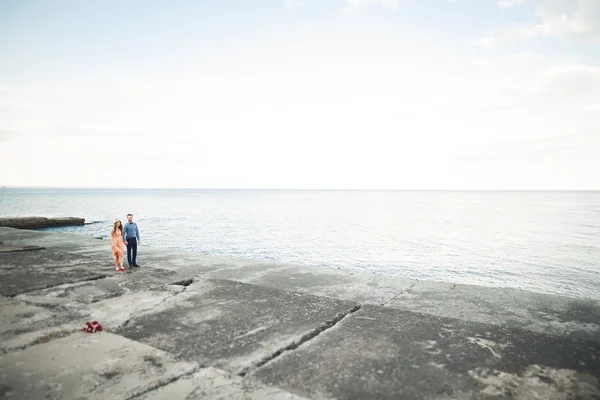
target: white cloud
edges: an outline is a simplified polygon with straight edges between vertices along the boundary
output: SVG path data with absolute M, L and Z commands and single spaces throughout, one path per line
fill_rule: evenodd
M 516 53 L 509 57 L 508 63 L 513 66 L 519 67 L 525 65 L 530 65 L 542 61 L 546 58 L 543 54 L 531 51 L 526 51 L 522 52 Z
M 571 119 L 576 120 L 580 118 L 582 109 L 597 100 L 596 94 L 600 92 L 600 67 L 554 56 L 544 56 L 531 52 L 525 52 L 506 57 L 498 57 L 491 53 L 477 61 L 478 69 L 490 79 L 487 88 L 490 94 L 494 93 L 496 97 L 495 103 L 523 110 L 539 110 L 539 112 L 555 112 L 563 116 L 572 115 Z
M 583 38 L 595 40 L 600 40 L 600 1 L 596 0 L 543 0 L 536 9 L 536 15 L 541 21 L 537 24 L 531 25 L 515 26 L 510 29 L 509 34 L 524 38 L 531 38 L 541 36 L 568 37 L 573 38 Z
M 471 44 L 477 46 L 481 47 L 488 50 L 493 48 L 496 42 L 496 39 L 493 31 L 488 31 L 482 38 L 472 41 Z
M 586 106 L 583 110 L 586 112 L 600 112 L 600 103 L 596 104 L 594 104 Z
M 456 48 L 431 46 L 410 38 L 323 35 L 316 31 L 295 41 L 283 40 L 188 66 L 188 74 L 175 70 L 155 76 L 104 76 L 63 81 L 69 87 L 19 90 L 21 101 L 37 105 L 30 115 L 0 117 L 0 138 L 7 137 L 0 147 L 0 185 L 73 185 L 199 187 L 426 188 L 475 188 L 530 187 L 538 182 L 552 183 L 552 175 L 539 165 L 528 165 L 527 151 L 519 152 L 519 163 L 511 163 L 510 154 L 493 164 L 464 158 L 504 142 L 570 134 L 576 122 L 581 131 L 591 130 L 591 122 L 578 120 L 584 107 L 597 99 L 562 98 L 566 86 L 585 87 L 595 76 L 595 68 L 528 52 L 497 59 L 492 52 L 476 63 L 457 55 Z M 123 172 L 121 162 L 110 162 L 127 151 L 134 151 L 141 169 L 134 182 Z M 577 155 L 577 151 L 591 151 L 592 146 L 576 148 L 571 165 L 594 162 Z M 24 156 L 28 158 L 28 168 L 13 170 Z M 77 164 L 81 177 L 72 174 L 72 166 Z M 596 179 L 590 171 L 581 181 Z M 553 165 L 550 158 L 539 161 Z
M 90 70 L 76 60 L 58 57 L 50 74 L 43 69 L 38 73 L 20 72 L 20 57 L 6 56 L 12 73 L 0 81 L 0 104 L 0 185 L 101 185 L 112 186 L 330 188 L 533 188 L 540 186 L 559 188 L 569 185 L 599 188 L 600 139 L 586 140 L 599 132 L 600 70 L 575 46 L 552 49 L 543 55 L 531 50 L 507 56 L 505 50 L 480 52 L 459 39 L 460 34 L 411 32 L 410 27 L 375 26 L 373 16 L 355 26 L 311 23 L 311 29 L 284 31 L 259 43 L 242 39 L 212 52 L 189 48 L 190 57 L 169 59 L 169 63 L 134 68 L 125 60 L 107 60 L 107 64 L 121 67 Z M 580 10 L 593 10 L 599 2 L 571 1 L 572 11 L 563 0 L 536 0 L 539 20 L 527 25 L 489 32 L 473 44 L 490 50 L 506 41 L 541 36 L 593 37 L 595 19 Z M 341 0 L 349 11 L 364 7 L 395 9 L 404 5 L 398 0 Z M 140 167 L 133 183 L 119 161 L 127 150 L 133 152 Z M 283 0 L 278 9 L 299 7 L 309 0 Z M 560 163 L 579 173 L 575 178 L 567 174 L 559 179 L 554 173 L 562 170 Z M 13 87 L 18 82 L 37 82 L 40 87 Z M 517 6 L 518 0 L 505 0 L 499 7 Z M 27 168 L 13 168 L 26 158 Z M 467 7 L 475 3 L 463 1 L 456 7 Z M 157 48 L 157 57 L 168 55 Z M 60 76 L 59 70 L 68 71 L 69 76 Z M 488 2 L 495 9 L 497 0 Z
M 525 4 L 528 0 L 501 0 L 497 1 L 497 4 L 500 9 L 506 9 L 510 8 L 514 6 L 521 5 Z
M 565 65 L 559 65 L 551 66 L 546 69 L 534 80 L 533 85 L 535 91 L 542 95 L 551 95 L 564 97 L 594 91 L 595 89 L 600 90 L 600 67 L 591 66 L 579 64 L 569 64 Z
M 537 6 L 535 16 L 541 21 L 531 24 L 513 24 L 497 31 L 489 31 L 479 39 L 472 41 L 471 44 L 490 49 L 502 44 L 520 40 L 541 37 L 567 38 L 573 40 L 582 40 L 600 43 L 600 0 L 543 0 Z M 498 2 L 499 7 L 504 9 L 526 1 L 520 0 L 507 0 Z
M 377 6 L 388 9 L 397 9 L 401 0 L 345 0 L 344 12 L 352 12 L 364 7 L 373 6 Z M 284 5 L 287 9 L 291 10 L 306 4 L 307 0 L 283 0 Z M 461 0 L 446 0 L 452 2 L 457 2 Z
M 287 9 L 291 10 L 303 5 L 306 3 L 306 0 L 284 0 L 284 4 Z
M 354 11 L 362 7 L 369 6 L 379 6 L 383 8 L 393 9 L 397 9 L 401 0 L 346 0 L 346 4 L 345 11 Z

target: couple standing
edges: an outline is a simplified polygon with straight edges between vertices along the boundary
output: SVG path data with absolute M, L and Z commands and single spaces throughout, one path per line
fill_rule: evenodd
M 113 257 L 115 264 L 115 271 L 117 272 L 126 271 L 123 265 L 124 253 L 124 244 L 127 248 L 127 255 L 128 263 L 130 268 L 140 266 L 136 263 L 137 251 L 137 247 L 140 242 L 139 230 L 136 223 L 133 220 L 133 215 L 128 213 L 127 218 L 128 222 L 123 226 L 120 220 L 116 220 L 110 233 L 111 247 Z

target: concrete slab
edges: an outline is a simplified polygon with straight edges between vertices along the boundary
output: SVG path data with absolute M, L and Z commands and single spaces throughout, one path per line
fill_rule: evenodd
M 226 279 L 263 286 L 359 302 L 363 304 L 382 304 L 416 282 L 415 280 L 397 277 L 381 276 L 366 272 L 340 270 L 306 266 L 302 267 L 292 265 L 229 257 L 202 254 L 171 249 L 142 246 L 139 250 L 138 260 L 142 267 L 138 272 L 146 274 L 150 271 L 157 269 L 169 271 L 175 279 L 187 279 L 196 277 Z M 73 260 L 79 259 L 106 266 L 100 273 L 111 273 L 110 247 L 108 241 L 70 234 L 20 230 L 0 227 L 0 239 L 13 245 L 34 244 L 45 247 L 50 251 L 66 254 Z
M 381 305 L 399 293 L 415 284 L 417 280 L 398 277 L 375 275 L 371 273 L 312 267 L 301 267 L 290 265 L 259 263 L 255 262 L 240 266 L 231 264 L 216 270 L 198 270 L 199 276 L 235 280 L 258 285 L 311 294 L 319 296 L 331 297 L 358 302 L 362 304 Z
M 287 352 L 251 374 L 263 382 L 310 398 L 321 397 L 352 399 L 486 399 L 510 398 L 517 399 L 564 399 L 569 398 L 592 399 L 600 398 L 600 344 L 583 340 L 559 338 L 523 330 L 379 307 L 366 306 L 299 348 L 293 352 Z
M 11 302 L 0 305 L 0 352 L 6 353 L 22 349 L 32 345 L 49 341 L 51 338 L 62 337 L 82 328 L 85 321 L 85 315 L 76 309 L 66 309 L 59 307 L 46 308 L 14 300 Z
M 64 284 L 19 295 L 11 298 L 3 297 L 0 303 L 0 346 L 4 352 L 12 352 L 78 331 L 83 327 L 86 321 L 98 320 L 108 330 L 117 329 L 127 322 L 133 315 L 139 315 L 161 303 L 182 290 L 182 286 L 168 285 L 161 282 L 165 272 L 171 275 L 171 271 L 157 270 L 152 269 L 145 273 L 117 274 L 105 279 Z M 174 280 L 167 277 L 167 281 Z
M 9 245 L 0 243 L 0 254 L 3 253 L 9 253 L 21 251 L 28 251 L 43 250 L 44 248 L 45 247 L 35 246 L 21 246 Z
M 14 298 L 28 302 L 47 306 L 54 305 L 72 306 L 79 308 L 83 305 L 89 305 L 104 300 L 117 297 L 134 292 L 163 289 L 170 283 L 177 281 L 178 277 L 172 275 L 171 271 L 152 269 L 144 272 L 134 268 L 133 272 L 107 274 L 107 278 L 91 281 L 87 281 L 65 284 L 18 295 Z
M 44 247 L 53 251 L 69 254 L 74 257 L 79 255 L 89 257 L 97 261 L 105 259 L 109 262 L 112 261 L 110 248 L 110 244 L 108 240 L 99 240 L 91 237 L 62 232 L 48 231 L 22 230 L 13 228 L 0 227 L 0 239 L 4 244 L 18 246 L 23 246 L 32 245 Z
M 15 336 L 38 329 L 40 325 L 49 325 L 50 321 L 55 315 L 51 310 L 17 301 L 0 306 L 0 337 L 4 343 L 8 336 L 14 335 Z
M 274 387 L 270 387 L 259 383 L 249 378 L 242 378 L 227 371 L 210 367 L 201 369 L 193 375 L 184 377 L 171 384 L 157 389 L 139 398 L 143 400 L 171 400 L 175 399 L 198 400 L 303 400 L 307 399 Z
M 187 360 L 194 361 L 204 366 L 213 366 L 233 372 L 239 372 L 271 356 L 282 348 L 302 339 L 309 332 L 320 329 L 327 321 L 337 318 L 355 307 L 356 303 L 289 292 L 223 280 L 200 280 L 187 287 L 185 291 L 146 315 L 133 317 L 119 333 L 129 338 L 169 352 Z
M 135 317 L 142 317 L 148 313 L 152 313 L 163 308 L 162 306 L 168 305 L 174 303 L 167 303 L 168 300 L 178 295 L 181 290 L 174 287 L 172 291 L 166 290 L 144 291 L 130 293 L 119 297 L 104 300 L 93 304 L 86 308 L 90 320 L 94 320 L 98 321 L 109 331 L 117 332 L 124 326 L 128 324 Z
M 15 299 L 11 297 L 7 297 L 3 296 L 0 295 L 0 307 L 1 307 L 5 305 L 11 304 L 15 302 Z
M 142 395 L 176 380 L 180 377 L 194 373 L 197 367 L 194 363 L 176 361 L 170 355 L 142 344 L 108 333 L 101 332 L 92 334 L 80 333 L 27 349 L 23 351 L 0 357 L 0 399 L 130 399 Z
M 117 332 L 195 362 L 220 368 L 205 368 L 172 383 L 162 382 L 153 390 L 139 395 L 177 398 L 177 393 L 204 398 L 247 398 L 284 397 L 293 394 L 313 398 L 397 398 L 399 393 L 405 398 L 558 398 L 598 398 L 598 354 L 597 328 L 600 323 L 600 305 L 597 300 L 580 300 L 518 291 L 427 282 L 356 272 L 262 262 L 142 246 L 139 259 L 142 268 L 120 275 L 114 275 L 108 241 L 75 235 L 0 228 L 0 241 L 11 246 L 44 246 L 45 250 L 0 254 L 0 339 L 8 358 L 60 341 L 61 336 L 79 332 L 86 320 L 99 320 L 108 331 Z M 41 367 L 49 368 L 53 360 L 40 357 Z M 0 385 L 0 399 L 7 388 Z M 364 308 L 352 314 L 360 302 Z M 78 348 L 69 349 L 77 358 Z M 383 308 L 364 305 L 386 304 Z M 104 397 L 90 393 L 87 398 Z M 237 282 L 224 281 L 213 278 L 226 278 Z M 250 372 L 242 378 L 235 374 Z M 47 274 L 58 277 L 54 282 Z
M 92 301 L 85 297 L 85 292 L 69 301 L 69 292 L 63 297 L 59 297 L 67 284 L 60 289 L 48 289 L 46 295 L 18 295 L 12 302 L 0 307 L 0 347 L 5 353 L 19 350 L 79 331 L 84 327 L 86 321 L 98 321 L 109 332 L 117 330 L 127 323 L 134 315 L 139 316 L 154 309 L 182 291 L 182 287 L 170 285 L 154 290 L 131 291 L 113 296 L 107 296 L 104 300 Z M 79 284 L 76 288 L 80 289 L 86 285 Z M 96 296 L 97 292 L 91 295 Z
M 393 308 L 467 320 L 471 321 L 525 329 L 535 332 L 574 337 L 600 342 L 600 301 L 588 299 L 580 300 L 516 290 L 444 283 L 420 281 L 415 286 L 405 290 L 387 305 Z
M 90 304 L 106 299 L 120 296 L 130 292 L 124 285 L 125 279 L 120 276 L 116 276 L 92 281 L 88 281 L 69 283 L 14 296 L 15 299 L 29 303 L 42 305 L 47 307 L 54 306 L 73 306 L 78 308 Z
M 107 275 L 99 273 L 87 268 L 94 260 L 88 260 L 62 253 L 53 252 L 46 249 L 33 252 L 20 252 L 0 254 L 0 294 L 6 296 L 14 296 L 18 294 L 63 284 L 103 278 Z

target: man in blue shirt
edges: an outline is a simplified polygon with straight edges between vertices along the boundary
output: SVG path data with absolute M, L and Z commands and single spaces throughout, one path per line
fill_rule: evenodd
M 137 247 L 140 242 L 140 236 L 139 231 L 137 225 L 133 220 L 133 215 L 128 213 L 127 218 L 128 222 L 124 224 L 123 233 L 123 238 L 127 245 L 127 254 L 128 262 L 130 267 L 140 267 L 136 262 L 137 251 Z

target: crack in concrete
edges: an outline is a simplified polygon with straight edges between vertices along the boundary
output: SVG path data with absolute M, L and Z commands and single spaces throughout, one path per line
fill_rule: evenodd
M 180 292 L 177 292 L 170 295 L 166 297 L 162 300 L 160 304 L 163 304 L 170 299 L 171 299 L 185 292 L 187 288 L 185 285 Z
M 20 351 L 39 344 L 47 343 L 53 340 L 65 337 L 82 330 L 78 328 L 74 329 L 60 329 L 58 326 L 57 329 L 49 332 L 49 333 L 40 335 L 33 340 L 25 344 L 18 346 L 8 348 L 4 347 L 0 347 L 0 354 L 7 354 L 16 351 Z M 17 299 L 15 300 L 25 304 L 42 308 L 48 309 L 52 311 L 57 311 L 58 308 L 68 312 L 68 308 L 60 304 L 55 304 L 39 303 L 23 299 Z M 135 318 L 133 312 L 129 318 L 120 325 L 113 328 L 105 327 L 106 331 L 117 334 Z M 164 298 L 160 304 L 162 304 L 168 300 L 184 292 L 188 286 L 184 286 L 182 291 L 177 293 L 172 294 Z M 138 313 L 147 311 L 153 308 L 134 310 Z M 84 282 L 82 281 L 71 284 L 69 284 L 75 286 Z M 87 279 L 89 280 L 95 280 L 104 279 L 96 277 L 95 279 Z M 104 278 L 109 277 L 105 275 Z
M 249 365 L 242 369 L 238 374 L 238 375 L 242 377 L 272 361 L 284 353 L 296 349 L 305 343 L 313 339 L 325 331 L 333 327 L 347 316 L 352 314 L 360 310 L 362 306 L 359 304 L 346 312 L 339 313 L 331 319 L 320 325 L 316 328 L 303 335 L 300 339 L 289 344 L 256 362 Z
M 139 314 L 153 309 L 156 307 L 150 307 L 152 308 L 148 308 L 139 310 L 134 310 L 128 319 L 126 320 L 120 325 L 115 328 L 110 330 L 110 332 L 118 334 L 124 328 L 135 318 L 133 313 L 135 313 Z M 184 286 L 181 292 L 178 292 L 167 296 L 158 304 L 160 305 L 164 304 L 168 300 L 181 294 L 184 293 L 188 286 Z M 163 288 L 168 285 L 162 285 Z
M 67 311 L 67 309 L 63 304 L 55 303 L 46 303 L 33 301 L 24 299 L 16 298 L 15 301 L 28 305 L 41 308 L 52 311 L 56 311 L 58 310 L 63 311 Z
M 402 290 L 402 291 L 395 295 L 386 302 L 380 304 L 380 306 L 382 306 L 384 307 L 390 303 L 405 292 L 406 290 L 414 288 L 419 281 L 417 279 L 411 286 Z
M 54 285 L 50 285 L 39 288 L 34 288 L 34 289 L 18 293 L 5 294 L 5 296 L 10 298 L 14 298 L 19 295 L 28 294 L 44 290 L 51 289 L 68 284 L 74 284 L 81 283 L 103 279 L 107 278 L 109 275 L 102 274 L 98 274 L 84 279 L 78 280 L 74 282 L 69 282 L 67 283 L 63 282 L 59 284 Z
M 18 252 L 32 251 L 43 250 L 45 249 L 45 247 L 31 246 L 16 246 L 4 245 L 0 244 L 0 255 L 3 254 Z
M 200 365 L 195 365 L 192 369 L 183 373 L 166 379 L 160 380 L 149 386 L 138 391 L 132 393 L 124 400 L 130 400 L 138 398 L 156 390 L 166 386 L 179 380 L 184 377 L 192 375 L 204 366 Z
M 4 354 L 8 354 L 13 352 L 25 350 L 25 349 L 41 344 L 47 343 L 55 339 L 60 339 L 81 331 L 81 329 L 58 329 L 48 333 L 44 335 L 40 335 L 33 340 L 25 344 L 18 346 L 7 348 L 4 347 L 0 348 L 0 352 Z

